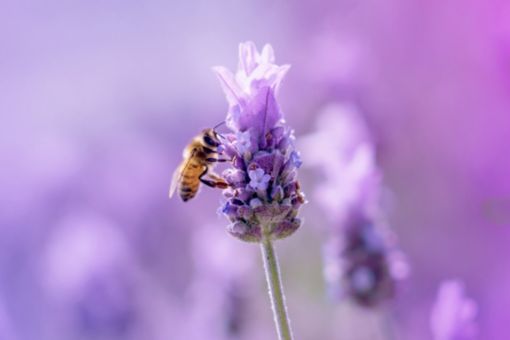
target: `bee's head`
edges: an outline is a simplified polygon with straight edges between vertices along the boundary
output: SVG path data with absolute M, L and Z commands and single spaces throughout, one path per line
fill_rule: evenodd
M 202 132 L 202 138 L 204 145 L 211 147 L 218 147 L 221 143 L 219 139 L 218 134 L 215 130 L 214 128 L 207 128 L 209 129 L 204 129 Z

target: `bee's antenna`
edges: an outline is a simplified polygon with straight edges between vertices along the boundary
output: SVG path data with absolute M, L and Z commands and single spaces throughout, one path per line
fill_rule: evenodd
M 221 126 L 221 125 L 225 124 L 225 121 L 223 121 L 221 122 L 215 126 L 214 125 L 213 130 L 217 130 L 215 129 Z
M 213 130 L 216 134 L 217 135 L 222 138 L 225 139 L 225 137 L 220 133 L 216 131 L 217 128 L 225 124 L 225 121 L 223 121 L 217 124 L 217 125 L 213 127 Z

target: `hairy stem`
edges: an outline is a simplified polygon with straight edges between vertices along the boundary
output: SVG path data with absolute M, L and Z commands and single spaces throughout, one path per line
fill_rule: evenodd
M 280 272 L 277 257 L 272 242 L 269 237 L 264 237 L 261 243 L 261 248 L 264 266 L 273 313 L 279 340 L 292 340 L 292 333 L 285 303 L 285 299 L 281 282 Z
M 393 320 L 390 308 L 383 308 L 381 311 L 380 315 L 381 331 L 384 336 L 384 340 L 394 340 L 398 339 L 395 329 Z

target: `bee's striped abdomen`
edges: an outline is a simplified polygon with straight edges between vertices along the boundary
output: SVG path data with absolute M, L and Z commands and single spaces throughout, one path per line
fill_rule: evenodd
M 185 202 L 193 198 L 197 194 L 199 187 L 200 181 L 199 177 L 203 170 L 201 166 L 195 162 L 193 162 L 184 170 L 182 179 L 180 183 L 179 188 L 180 196 Z
M 194 185 L 188 185 L 184 183 L 181 185 L 180 192 L 180 196 L 182 199 L 185 202 L 193 198 L 196 194 L 198 192 L 198 188 L 199 188 L 198 184 Z

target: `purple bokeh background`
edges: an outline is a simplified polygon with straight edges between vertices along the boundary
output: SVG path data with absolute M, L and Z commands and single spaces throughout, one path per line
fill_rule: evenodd
M 114 1 L 5 1 L 0 1 L 0 188 L 0 339 L 189 339 L 193 329 L 189 293 L 196 277 L 202 277 L 193 244 L 196 231 L 206 226 L 222 230 L 226 222 L 216 214 L 220 193 L 206 188 L 189 204 L 166 198 L 172 171 L 180 162 L 182 148 L 198 131 L 224 120 L 227 104 L 210 67 L 216 65 L 236 66 L 237 43 L 247 40 L 274 45 L 277 61 L 293 65 L 280 91 L 280 104 L 298 137 L 312 132 L 318 112 L 330 102 L 345 101 L 358 105 L 376 141 L 379 164 L 390 192 L 389 220 L 411 265 L 411 276 L 401 287 L 393 317 L 403 339 L 430 339 L 429 316 L 440 281 L 454 277 L 464 281 L 467 293 L 479 304 L 479 339 L 509 339 L 510 269 L 505 260 L 510 251 L 510 2 L 501 0 L 445 1 L 368 0 L 364 1 L 222 1 L 152 2 Z M 296 334 L 301 339 L 337 339 L 342 322 L 334 305 L 327 303 L 321 273 L 321 224 L 328 223 L 312 200 L 302 211 L 305 223 L 295 236 L 278 243 L 289 308 Z M 256 258 L 249 285 L 246 339 L 269 339 L 274 332 L 256 246 L 241 244 Z M 300 175 L 304 192 L 313 192 L 317 173 L 305 169 Z M 240 242 L 225 233 L 226 242 Z

